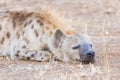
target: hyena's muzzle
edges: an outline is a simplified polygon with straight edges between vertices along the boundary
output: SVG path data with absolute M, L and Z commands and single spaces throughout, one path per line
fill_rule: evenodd
M 85 41 L 82 41 L 81 46 L 79 49 L 80 55 L 80 61 L 86 63 L 91 63 L 89 62 L 94 63 L 95 61 L 95 51 L 93 49 L 91 44 Z

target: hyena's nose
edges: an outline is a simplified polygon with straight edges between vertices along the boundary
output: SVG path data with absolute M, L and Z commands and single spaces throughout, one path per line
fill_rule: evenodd
M 89 57 L 94 57 L 95 56 L 95 52 L 93 51 L 89 51 L 85 54 Z

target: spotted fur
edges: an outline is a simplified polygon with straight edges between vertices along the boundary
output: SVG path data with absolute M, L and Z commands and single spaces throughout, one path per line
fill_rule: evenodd
M 73 58 L 71 58 L 69 52 L 67 53 L 65 53 L 66 51 L 67 50 L 62 47 L 68 45 L 68 42 L 65 40 L 68 40 L 67 36 L 71 36 L 71 35 L 75 34 L 75 30 L 71 27 L 72 26 L 66 23 L 65 20 L 60 17 L 53 12 L 49 10 L 42 10 L 38 12 L 28 11 L 24 11 L 24 10 L 22 11 L 8 11 L 1 13 L 0 14 L 0 54 L 1 52 L 0 56 L 5 56 L 9 55 L 11 59 L 16 60 L 24 59 L 25 60 L 29 60 L 44 61 L 48 61 L 54 58 L 61 61 L 67 62 L 72 61 Z M 79 55 L 79 53 L 77 54 L 78 51 L 74 51 L 76 56 L 75 55 L 77 61 L 80 60 Z M 74 41 L 71 42 L 76 43 L 76 41 L 70 37 L 68 38 Z

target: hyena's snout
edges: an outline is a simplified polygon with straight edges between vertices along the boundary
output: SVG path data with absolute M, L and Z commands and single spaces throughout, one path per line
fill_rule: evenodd
M 91 63 L 89 62 L 94 63 L 95 61 L 95 51 L 91 50 L 93 51 L 89 50 L 91 51 L 87 51 L 80 57 L 82 57 L 82 61 L 86 63 Z
M 93 51 L 88 51 L 87 50 L 86 55 L 89 61 L 90 59 L 90 61 L 94 60 L 95 54 L 95 52 Z
M 89 59 L 93 59 L 95 56 L 95 52 L 93 51 L 90 51 L 86 52 L 86 54 Z

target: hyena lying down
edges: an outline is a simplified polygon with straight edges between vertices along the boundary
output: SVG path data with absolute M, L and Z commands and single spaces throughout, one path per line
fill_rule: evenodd
M 11 11 L 1 12 L 0 15 L 0 55 L 3 56 L 8 56 L 13 60 L 33 60 L 42 62 L 43 61 L 48 61 L 53 60 L 51 59 L 58 60 L 64 62 L 66 62 L 77 63 L 81 61 L 86 62 L 94 62 L 95 54 L 94 50 L 92 49 L 92 45 L 84 35 L 78 35 L 76 34 L 74 29 L 60 18 L 59 16 L 55 15 L 52 11 L 46 10 L 42 10 L 38 12 L 28 11 Z

